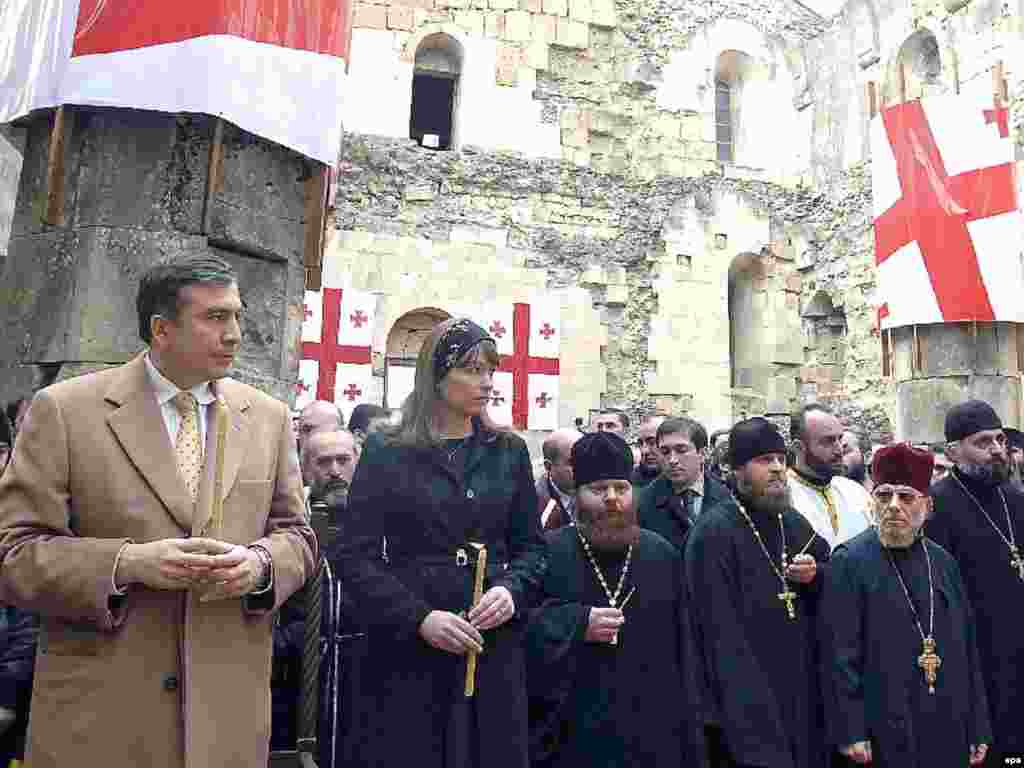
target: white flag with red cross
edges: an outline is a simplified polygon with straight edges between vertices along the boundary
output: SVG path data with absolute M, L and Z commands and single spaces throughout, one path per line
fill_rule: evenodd
M 871 123 L 873 206 L 880 328 L 959 321 L 1020 321 L 1024 320 L 1024 276 L 1021 265 L 1022 235 L 1008 109 L 980 103 L 968 97 L 950 96 L 906 102 L 883 110 Z
M 6 0 L 0 4 L 0 123 L 11 121 L 36 109 L 72 104 L 145 109 L 172 113 L 197 112 L 224 117 L 243 129 L 334 166 L 341 140 L 343 91 L 351 34 L 351 0 L 71 0 Z
M 324 288 L 320 292 L 307 291 L 305 296 L 299 381 L 297 385 L 297 409 L 314 399 L 337 403 L 348 413 L 356 405 L 362 402 L 377 403 L 378 395 L 373 380 L 371 348 L 375 315 L 375 296 L 350 289 Z
M 497 422 L 511 423 L 516 429 L 550 430 L 558 428 L 558 381 L 560 370 L 560 307 L 556 301 L 540 300 L 535 302 L 485 308 L 484 326 L 496 339 L 501 359 L 499 370 L 495 373 L 490 412 Z

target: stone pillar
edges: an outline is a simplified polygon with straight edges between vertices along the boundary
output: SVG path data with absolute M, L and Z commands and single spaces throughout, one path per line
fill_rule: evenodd
M 892 330 L 893 374 L 897 382 L 896 439 L 915 443 L 944 441 L 944 418 L 950 407 L 966 399 L 977 398 L 990 403 L 1006 425 L 1016 427 L 1021 424 L 1021 388 L 1018 345 L 1018 325 L 1010 323 L 949 323 L 905 327 Z
M 64 224 L 56 227 L 43 223 L 51 118 L 46 113 L 26 121 L 24 159 L 7 256 L 0 259 L 0 401 L 28 392 L 35 386 L 126 361 L 142 349 L 134 304 L 140 273 L 164 257 L 204 250 L 225 258 L 237 268 L 245 311 L 242 349 L 233 374 L 290 403 L 293 397 L 304 290 L 304 185 L 311 163 L 296 153 L 225 124 L 222 179 L 207 205 L 206 196 L 214 119 L 199 115 L 177 115 L 121 109 L 74 108 L 64 155 Z

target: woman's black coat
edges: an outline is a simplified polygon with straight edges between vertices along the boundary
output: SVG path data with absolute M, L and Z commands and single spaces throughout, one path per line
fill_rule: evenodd
M 478 426 L 453 461 L 444 449 L 407 446 L 373 435 L 364 448 L 350 491 L 347 520 L 339 522 L 339 538 L 333 555 L 342 586 L 355 615 L 346 619 L 369 634 L 342 758 L 354 766 L 394 766 L 415 764 L 419 768 L 436 768 L 487 764 L 489 768 L 527 768 L 528 734 L 523 637 L 526 616 L 535 604 L 546 564 L 529 453 L 522 439 L 511 433 L 489 431 Z M 470 607 L 474 567 L 457 564 L 457 554 L 470 541 L 485 542 L 488 550 L 487 587 L 507 586 L 516 604 L 515 618 L 498 628 L 484 633 L 484 652 L 479 659 L 476 697 L 467 704 L 462 695 L 466 659 L 431 648 L 418 634 L 418 627 L 431 610 L 459 612 Z

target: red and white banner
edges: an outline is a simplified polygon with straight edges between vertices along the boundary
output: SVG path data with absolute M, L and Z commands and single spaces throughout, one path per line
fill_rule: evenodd
M 954 96 L 907 102 L 884 110 L 871 122 L 873 204 L 880 328 L 960 321 L 1024 321 L 1024 275 L 1022 271 L 1022 220 L 1019 211 L 1008 110 Z
M 325 288 L 319 292 L 307 291 L 305 296 L 299 381 L 296 386 L 297 409 L 314 399 L 337 403 L 349 411 L 359 402 L 377 402 L 377 393 L 373 385 L 371 348 L 372 334 L 372 321 L 366 322 L 366 314 L 371 311 L 370 294 L 353 292 L 357 298 L 346 301 L 343 297 L 349 292 L 334 288 Z M 342 306 L 351 308 L 347 315 L 342 314 Z M 370 325 L 369 333 L 363 330 L 364 325 Z
M 244 129 L 330 165 L 336 164 L 342 133 L 343 87 L 351 33 L 351 0 L 21 0 L 6 0 L 0 7 L 0 122 L 11 121 L 33 110 L 67 103 L 178 112 L 198 112 L 222 117 Z
M 489 306 L 486 310 L 487 316 L 478 321 L 495 336 L 501 356 L 500 369 L 493 380 L 497 394 L 492 396 L 491 413 L 497 421 L 511 424 L 518 429 L 548 430 L 557 428 L 560 336 L 560 308 L 557 302 L 541 300 L 531 304 L 519 303 L 507 307 Z M 498 336 L 500 330 L 507 331 Z M 506 322 L 510 315 L 511 323 Z

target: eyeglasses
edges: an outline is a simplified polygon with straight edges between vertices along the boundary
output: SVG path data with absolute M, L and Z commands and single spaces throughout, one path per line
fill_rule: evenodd
M 881 504 L 885 505 L 890 504 L 894 496 L 901 505 L 909 505 L 925 495 L 910 487 L 906 486 L 881 485 L 874 488 L 871 495 Z

